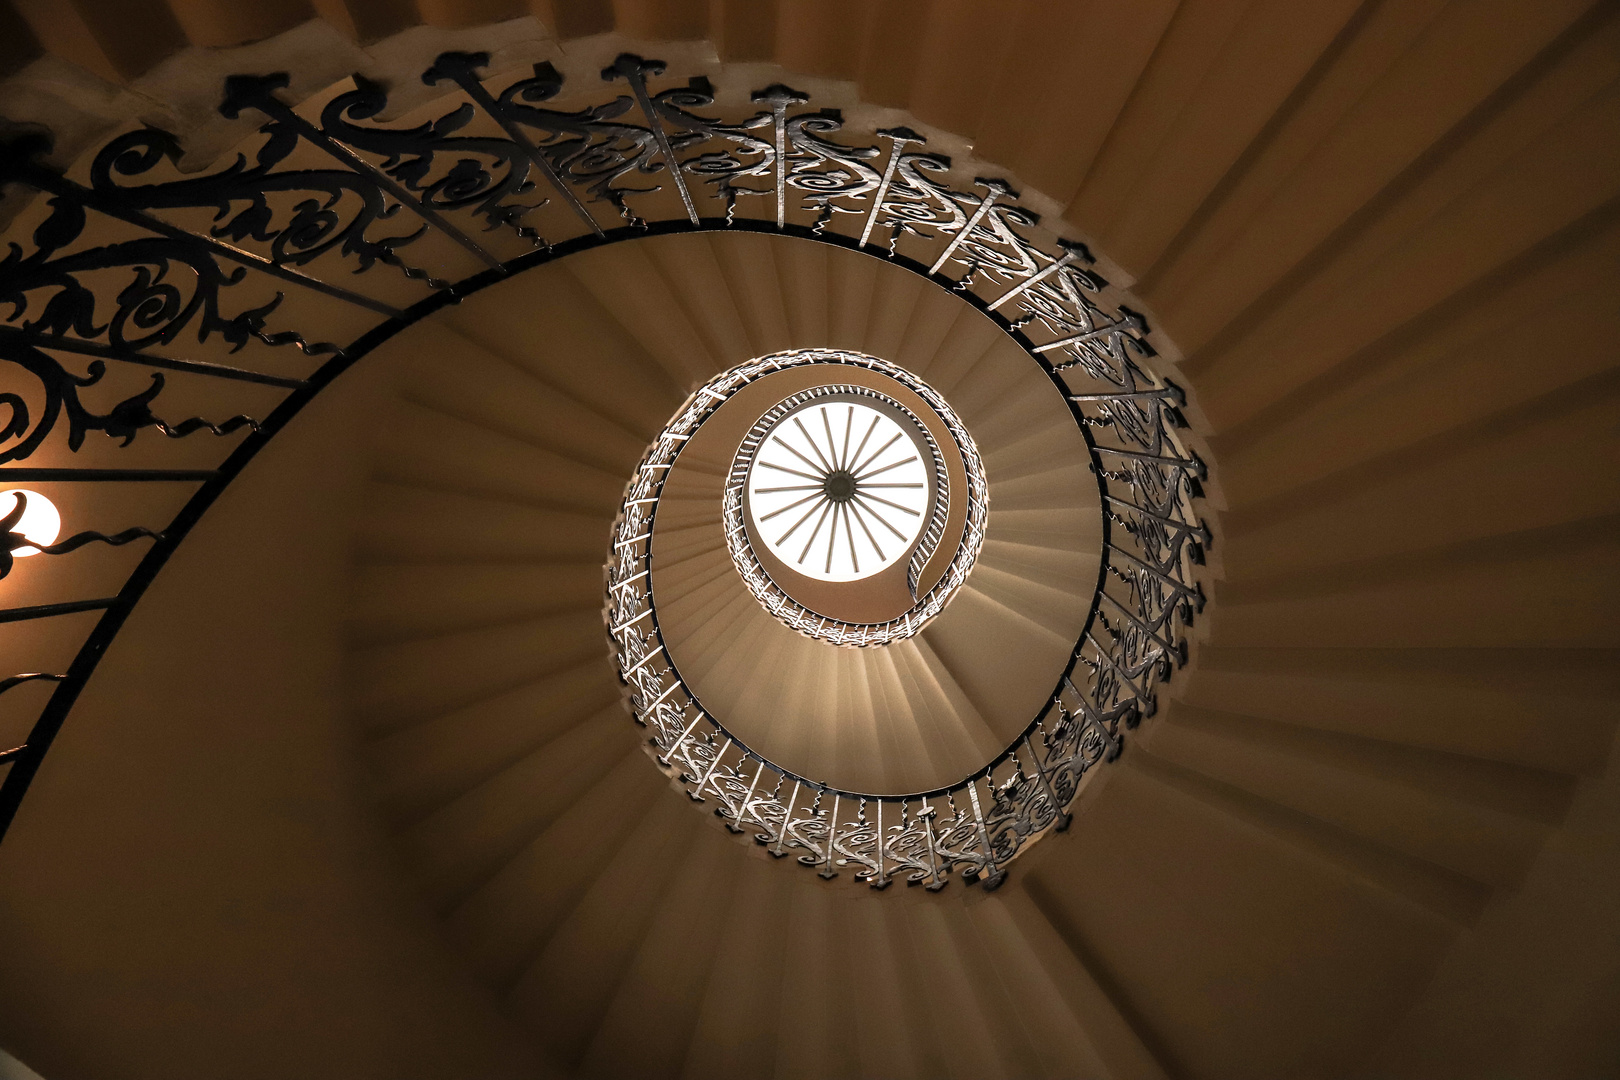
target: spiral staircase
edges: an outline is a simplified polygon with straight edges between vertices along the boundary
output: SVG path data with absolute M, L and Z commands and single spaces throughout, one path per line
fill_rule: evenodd
M 203 515 L 186 519 L 196 485 L 27 482 L 86 530 L 186 521 L 189 532 L 98 651 L 0 846 L 0 1047 L 44 1077 L 1590 1077 L 1620 1070 L 1620 778 L 1616 772 L 1616 288 L 1620 280 L 1620 6 L 1610 3 L 1073 4 L 607 3 L 421 3 L 15 2 L 0 11 L 0 115 L 54 131 L 50 163 L 81 183 L 97 148 L 148 121 L 180 133 L 188 176 L 226 164 L 263 119 L 215 112 L 225 75 L 289 70 L 284 99 L 312 117 L 359 72 L 389 84 L 389 126 L 442 115 L 447 88 L 419 77 L 442 53 L 488 51 L 491 80 L 551 61 L 576 108 L 614 95 L 595 76 L 626 53 L 663 59 L 670 87 L 698 75 L 745 114 L 751 91 L 792 86 L 851 129 L 917 131 L 965 176 L 1001 176 L 1146 317 L 1158 376 L 1184 390 L 1178 445 L 1210 466 L 1189 505 L 1211 532 L 1190 572 L 1210 602 L 1177 632 L 1187 651 L 1117 755 L 1088 769 L 1067 814 L 993 878 L 952 875 L 946 888 L 869 888 L 854 865 L 780 858 L 658 767 L 604 627 L 604 576 L 632 474 L 695 389 L 740 363 L 790 349 L 846 349 L 896 363 L 940 391 L 978 443 L 991 493 L 983 551 L 962 591 L 925 631 L 881 649 L 834 648 L 781 627 L 743 587 L 716 519 L 729 456 L 686 455 L 663 489 L 650 578 L 684 679 L 765 758 L 831 790 L 887 796 L 945 788 L 1019 743 L 1086 631 L 1106 541 L 1089 430 L 989 302 L 877 251 L 771 226 L 767 196 L 749 228 L 660 229 L 685 214 L 666 172 L 630 204 L 655 225 L 598 245 L 560 197 L 537 214 L 560 258 L 512 226 L 467 233 L 517 271 L 495 276 L 438 235 L 361 275 L 327 255 L 321 279 L 407 309 L 441 280 L 480 282 L 369 339 L 378 314 L 292 289 L 267 329 L 297 328 L 305 343 L 367 341 L 364 356 L 264 439 L 250 429 L 42 446 L 16 467 L 209 471 L 236 446 L 255 451 Z M 103 609 L 9 617 L 120 590 L 161 542 L 148 535 L 18 561 L 4 580 L 3 672 L 70 672 Z M 169 368 L 164 415 L 267 419 L 288 387 Z M 254 336 L 239 354 L 217 336 L 173 354 L 293 382 L 317 378 L 331 356 Z M 0 746 L 29 746 L 62 684 L 38 678 L 0 694 Z M 0 210 L 24 249 L 48 210 L 14 184 Z M 151 372 L 114 367 L 107 379 L 138 392 Z

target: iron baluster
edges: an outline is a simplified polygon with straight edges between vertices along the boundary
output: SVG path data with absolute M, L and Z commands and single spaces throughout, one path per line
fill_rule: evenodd
M 691 224 L 695 226 L 701 223 L 695 204 L 682 173 L 682 164 L 675 154 L 666 131 L 646 88 L 644 76 L 648 74 L 659 75 L 666 71 L 666 64 L 660 60 L 646 60 L 632 54 L 625 53 L 618 56 L 613 64 L 602 71 L 604 82 L 623 77 L 628 82 L 637 101 L 647 119 L 648 124 L 675 184 Z
M 987 305 L 988 310 L 995 310 L 1031 289 L 1076 261 L 1090 263 L 1094 261 L 1086 244 L 1059 239 L 1058 243 L 1063 253 L 1058 259 L 1034 274 L 1024 279 L 1002 294 L 999 298 Z
M 1162 388 L 1133 391 L 1124 391 L 1106 394 L 1068 394 L 1071 401 L 1090 403 L 1111 403 L 1125 400 L 1158 398 L 1170 400 L 1176 406 L 1185 405 L 1185 394 L 1177 384 L 1166 382 Z
M 663 654 L 664 648 L 661 642 L 656 642 L 653 649 L 624 674 L 627 677 L 636 673 L 650 661 L 659 655 Z
M 119 349 L 93 342 L 66 338 L 58 335 L 45 338 L 23 331 L 0 327 L 0 342 L 11 340 L 53 350 L 229 380 L 246 382 L 288 389 L 298 389 L 307 385 L 305 380 L 267 374 L 208 362 L 177 359 L 135 350 Z
M 866 247 L 877 220 L 878 215 L 891 186 L 895 172 L 900 160 L 902 148 L 912 142 L 921 144 L 927 142 L 922 136 L 906 127 L 897 127 L 890 129 L 880 129 L 876 134 L 890 140 L 890 153 L 878 187 L 871 201 L 859 242 L 859 246 Z
M 447 77 L 461 87 L 479 108 L 492 118 L 540 171 L 577 216 L 600 238 L 605 238 L 606 234 L 550 160 L 492 97 L 477 76 L 477 70 L 489 65 L 489 53 L 446 52 L 441 54 L 423 76 L 423 81 L 431 84 Z
M 286 75 L 232 76 L 227 79 L 225 97 L 219 111 L 228 118 L 236 118 L 242 108 L 252 108 L 287 126 L 341 163 L 362 174 L 475 257 L 488 268 L 504 274 L 505 265 L 465 234 L 435 209 L 422 201 L 382 170 L 376 168 L 351 149 L 299 115 L 276 97 L 274 91 L 288 83 Z
M 62 682 L 67 676 L 63 674 L 40 672 L 28 672 L 0 679 L 0 695 L 24 683 L 35 681 Z
M 990 871 L 989 875 L 981 875 L 983 888 L 987 891 L 993 890 L 1001 884 L 1006 874 L 996 864 L 977 789 L 977 779 L 969 781 L 966 786 L 983 850 L 983 858 Z
M 759 780 L 766 768 L 764 760 L 760 759 L 758 768 L 745 796 L 734 817 L 734 822 L 727 825 L 732 833 L 740 833 L 744 831 L 741 825 L 743 818 L 752 799 Z
M 982 197 L 973 213 L 962 228 L 958 231 L 927 272 L 931 276 L 939 273 L 941 269 L 989 212 L 998 199 L 1004 196 L 1016 198 L 1018 194 L 1003 180 L 992 178 L 976 178 L 975 184 L 986 189 L 986 194 Z
M 646 577 L 650 574 L 650 569 L 645 569 L 630 577 L 615 582 L 611 587 L 615 591 L 631 584 Z
M 694 790 L 688 792 L 689 799 L 699 802 L 706 801 L 702 793 L 725 754 L 731 747 L 733 740 L 728 736 L 720 750 L 716 753 L 707 770 L 697 784 Z
M 1143 703 L 1146 715 L 1152 715 L 1154 708 L 1154 696 L 1143 686 L 1139 686 L 1131 675 L 1122 669 L 1112 654 L 1112 650 L 1106 648 L 1088 632 L 1086 638 L 1096 651 L 1100 659 L 1106 663 L 1118 679 L 1131 689 L 1132 697 Z
M 1185 522 L 1156 513 L 1128 500 L 1112 495 L 1103 495 L 1107 501 L 1127 508 L 1145 517 L 1153 520 L 1167 527 L 1179 530 L 1194 538 L 1199 545 L 1206 548 L 1212 546 L 1213 538 L 1206 523 L 1199 521 L 1195 523 Z
M 934 808 L 928 804 L 928 797 L 924 796 L 922 801 L 923 807 L 917 813 L 917 820 L 923 822 L 923 836 L 928 842 L 928 883 L 926 887 L 929 892 L 937 892 L 942 889 L 949 883 L 949 879 L 940 876 L 939 855 L 939 848 L 934 838 Z
M 46 168 L 28 162 L 15 165 L 8 170 L 16 180 L 51 194 L 72 200 L 97 211 L 186 245 L 200 245 L 215 254 L 294 284 L 392 318 L 402 318 L 404 313 L 391 305 L 328 283 L 305 273 L 207 235 L 191 233 L 136 208 L 122 206 L 92 189 L 84 187 Z
M 652 615 L 653 611 L 649 606 L 629 620 L 614 627 L 610 630 L 610 634 L 617 635 L 635 623 Z
M 769 104 L 772 111 L 775 157 L 775 188 L 776 226 L 779 231 L 785 228 L 786 193 L 788 168 L 788 149 L 786 112 L 790 105 L 805 103 L 809 99 L 804 95 L 783 85 L 777 84 L 755 93 L 751 98 L 755 103 Z
M 680 681 L 676 680 L 671 682 L 670 686 L 664 690 L 650 706 L 648 706 L 649 710 L 654 710 L 674 693 L 684 689 L 684 685 Z
M 877 865 L 877 881 L 873 883 L 872 887 L 879 890 L 886 888 L 890 883 L 885 870 L 883 847 L 883 811 L 884 799 L 876 799 L 876 842 L 874 852 Z
M 1072 819 L 1051 784 L 1047 770 L 1026 733 L 1022 740 L 1027 753 L 1030 757 L 1038 779 L 1053 809 L 1055 817 L 1053 829 L 1059 832 L 1066 831 Z
M 118 602 L 115 596 L 95 599 L 0 609 L 0 623 L 25 621 L 87 611 L 106 609 Z
M 1104 589 L 1099 592 L 1100 597 L 1106 599 L 1129 621 L 1144 635 L 1167 654 L 1176 655 L 1184 664 L 1185 660 L 1185 642 L 1175 643 L 1159 635 L 1155 627 L 1149 625 L 1141 616 L 1119 601 Z
M 1207 466 L 1194 452 L 1185 458 L 1169 455 L 1155 455 L 1103 446 L 1096 446 L 1097 451 L 1133 460 L 1168 466 L 1189 472 L 1199 479 L 1207 477 Z
M 796 777 L 792 792 L 783 817 L 782 827 L 779 831 L 774 849 L 770 852 L 779 859 L 788 853 L 782 849 L 787 836 L 792 814 L 802 782 Z
M 1192 587 L 1154 567 L 1127 550 L 1110 542 L 1107 546 L 1110 551 L 1123 555 L 1139 566 L 1144 571 L 1172 590 L 1175 595 L 1185 597 L 1188 602 L 1192 604 L 1194 612 L 1201 612 L 1206 602 L 1200 585 L 1196 581 Z
M 1111 761 L 1117 758 L 1123 746 L 1122 737 L 1097 715 L 1090 702 L 1076 691 L 1071 683 L 1065 678 L 1065 683 L 1075 695 L 1083 719 L 1099 736 L 1107 745 L 1106 759 Z
M 1055 340 L 1035 347 L 1033 351 L 1039 355 L 1062 348 L 1087 344 L 1096 340 L 1121 337 L 1128 339 L 1132 344 L 1140 344 L 1139 339 L 1129 331 L 1136 328 L 1128 317 L 1117 322 Z M 1076 361 L 1058 365 L 1058 369 L 1062 370 L 1073 365 Z M 1130 395 L 1106 395 L 1110 398 Z
M 675 743 L 671 745 L 665 753 L 658 758 L 659 763 L 666 766 L 671 766 L 673 756 L 682 746 L 700 721 L 704 718 L 704 714 L 699 710 L 692 721 L 685 729 Z
M 24 683 L 35 681 L 46 681 L 60 683 L 67 677 L 63 674 L 36 672 L 31 672 L 0 679 L 0 694 Z M 29 750 L 29 744 L 25 739 L 23 743 L 0 752 L 0 764 L 5 764 L 21 758 Z
M 833 807 L 828 822 L 824 866 L 818 875 L 829 880 L 837 876 L 837 871 L 833 869 L 834 848 L 841 794 L 835 790 L 834 795 Z

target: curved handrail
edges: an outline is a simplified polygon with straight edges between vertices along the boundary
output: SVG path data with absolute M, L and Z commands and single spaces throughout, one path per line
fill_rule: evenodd
M 422 79 L 454 86 L 449 106 L 413 128 L 372 123 L 388 104 L 383 88 L 358 78 L 311 116 L 280 99 L 286 75 L 227 78 L 220 112 L 264 117 L 256 145 L 221 169 L 178 175 L 179 139 L 150 126 L 111 137 L 72 177 L 44 162 L 50 138 L 27 132 L 0 143 L 0 185 L 24 185 L 50 197 L 13 222 L 10 253 L 0 263 L 0 362 L 32 382 L 22 392 L 0 391 L 0 489 L 31 483 L 195 485 L 194 493 L 168 524 L 133 523 L 115 535 L 152 544 L 117 594 L 0 609 L 0 621 L 21 622 L 89 611 L 103 612 L 66 671 L 39 676 L 56 687 L 0 785 L 2 835 L 79 693 L 140 597 L 194 524 L 254 455 L 325 386 L 375 347 L 445 305 L 532 266 L 623 239 L 676 231 L 756 231 L 804 237 L 880 256 L 953 289 L 998 322 L 1055 380 L 1087 435 L 1110 527 L 1092 620 L 1047 713 L 1060 717 L 1042 739 L 1117 754 L 1122 730 L 1154 710 L 1154 684 L 1185 658 L 1185 629 L 1204 597 L 1191 572 L 1211 538 L 1192 508 L 1205 465 L 1176 438 L 1183 393 L 1152 373 L 1148 326 L 1098 274 L 1086 246 L 1045 232 L 1005 180 L 976 178 L 968 191 L 950 187 L 950 159 L 918 150 L 927 139 L 906 126 L 874 131 L 868 144 L 841 143 L 842 115 L 781 84 L 752 93 L 753 112 L 731 122 L 696 112 L 720 107 L 707 77 L 656 90 L 664 64 L 625 53 L 601 74 L 629 92 L 571 111 L 548 108 L 566 79 L 549 63 L 514 81 L 483 77 L 487 54 L 443 53 Z M 882 817 L 839 818 L 840 792 L 816 786 L 810 819 L 784 818 L 774 853 L 802 850 L 828 874 L 839 860 L 883 885 L 903 866 L 932 889 L 944 883 L 937 851 L 953 851 L 949 865 L 987 882 L 1000 881 L 1006 853 L 1062 822 L 1083 773 L 1047 773 L 1027 738 L 964 788 L 973 814 L 940 791 L 955 813 L 900 805 L 903 840 L 936 853 L 893 862 L 883 839 L 873 860 L 859 837 L 885 834 Z M 96 431 L 129 446 L 148 428 L 173 438 L 241 435 L 215 468 L 34 467 L 23 463 L 57 440 L 76 453 Z M 285 394 L 265 417 L 164 419 L 160 414 L 167 377 L 251 384 Z M 348 309 L 371 324 L 345 343 L 314 340 L 287 322 L 305 294 Z M 112 371 L 150 370 L 142 390 L 98 406 Z M 185 356 L 181 335 L 223 344 L 249 360 Z M 229 308 L 242 282 L 269 282 L 277 291 L 271 301 Z M 279 355 L 320 361 L 302 377 L 264 368 Z M 1018 792 L 1044 792 L 1009 818 L 1000 809 Z M 115 223 L 124 239 L 95 246 L 96 222 Z M 752 821 L 746 792 L 731 827 Z M 502 134 L 473 134 L 481 114 Z M 45 557 L 67 557 L 82 546 L 62 544 Z M 314 152 L 322 167 L 294 167 Z
M 945 607 L 970 573 L 983 543 L 988 509 L 987 486 L 976 446 L 949 406 L 933 389 L 902 368 L 877 358 L 838 349 L 811 348 L 767 355 L 721 373 L 698 391 L 676 412 L 677 422 L 690 418 L 699 425 L 732 393 L 760 377 L 801 364 L 846 364 L 886 375 L 924 399 L 950 435 L 964 469 L 966 490 L 959 494 L 965 505 L 964 537 L 939 580 L 920 597 L 916 595 L 918 577 L 943 536 L 950 504 L 948 495 L 935 500 L 932 514 L 907 567 L 907 582 L 913 597 L 913 607 L 886 622 L 854 625 L 808 610 L 772 582 L 744 535 L 742 487 L 762 426 L 815 392 L 803 391 L 774 406 L 744 439 L 731 468 L 722 505 L 722 520 L 731 559 L 749 590 L 769 612 L 798 632 L 839 645 L 863 647 L 884 644 L 915 634 Z M 935 476 L 945 475 L 945 460 L 931 434 L 923 433 L 934 460 Z M 669 469 L 663 464 L 651 464 L 643 459 L 636 476 L 651 469 L 660 489 Z M 839 387 L 840 390 L 877 395 L 864 387 Z M 911 410 L 891 401 L 909 417 Z

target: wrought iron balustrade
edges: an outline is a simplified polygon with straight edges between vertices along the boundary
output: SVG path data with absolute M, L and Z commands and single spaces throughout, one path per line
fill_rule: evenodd
M 950 288 L 998 321 L 1062 389 L 1090 443 L 1109 527 L 1097 604 L 1069 670 L 1028 732 L 981 772 L 948 789 L 894 800 L 836 791 L 781 771 L 735 742 L 665 675 L 649 616 L 627 608 L 612 630 L 660 759 L 733 827 L 830 874 L 843 865 L 878 886 L 900 877 L 938 888 L 952 872 L 991 884 L 1029 840 L 1061 824 L 1086 769 L 1119 752 L 1123 730 L 1155 710 L 1155 685 L 1185 660 L 1186 628 L 1205 599 L 1192 574 L 1211 538 L 1193 506 L 1206 467 L 1181 441 L 1183 392 L 1154 372 L 1148 323 L 1097 272 L 1086 246 L 1047 230 L 1004 179 L 970 178 L 908 126 L 861 133 L 805 94 L 776 83 L 732 102 L 704 77 L 666 81 L 663 63 L 625 54 L 602 72 L 606 92 L 563 109 L 573 88 L 553 65 L 488 78 L 485 54 L 444 53 L 421 77 L 448 92 L 421 124 L 385 124 L 386 89 L 360 79 L 311 110 L 284 101 L 285 74 L 226 79 L 220 112 L 264 118 L 252 143 L 222 167 L 181 174 L 179 139 L 149 126 L 116 135 L 74 170 L 48 165 L 49 136 L 29 131 L 0 140 L 0 185 L 43 195 L 12 221 L 0 270 L 0 490 L 32 484 L 183 486 L 192 492 L 178 513 L 104 532 L 76 527 L 41 557 L 72 558 L 90 545 L 147 543 L 147 552 L 116 593 L 0 609 L 0 622 L 26 622 L 100 611 L 84 644 L 61 670 L 0 677 L 0 694 L 37 681 L 55 688 L 23 744 L 0 752 L 0 831 L 4 830 L 98 660 L 176 546 L 254 454 L 345 368 L 418 320 L 504 277 L 587 248 L 661 232 L 723 230 L 788 234 L 873 253 Z M 172 379 L 245 387 L 277 396 L 259 414 L 182 418 L 164 407 Z M 222 447 L 203 468 L 191 457 L 170 467 L 145 449 L 157 434 L 183 447 L 206 435 Z M 356 329 L 339 341 L 323 341 L 299 321 L 310 304 L 346 313 Z M 94 440 L 143 449 L 139 465 L 72 464 Z M 616 589 L 646 556 L 630 529 L 616 550 Z M 4 578 L 24 538 L 4 522 Z M 148 373 L 140 390 L 126 393 L 130 372 Z

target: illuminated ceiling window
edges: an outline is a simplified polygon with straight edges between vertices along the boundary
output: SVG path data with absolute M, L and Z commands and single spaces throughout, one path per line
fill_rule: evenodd
M 933 455 L 922 427 L 895 403 L 874 395 L 857 398 L 830 388 L 827 396 L 819 396 L 777 420 L 765 436 L 748 475 L 747 506 L 754 529 L 773 554 L 799 572 L 819 580 L 845 582 L 870 577 L 908 555 L 924 529 L 936 491 Z

